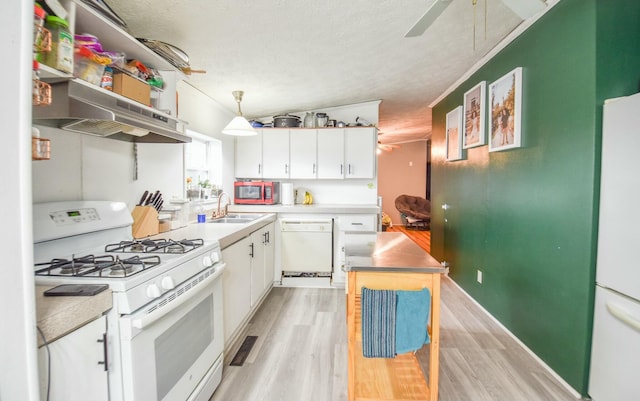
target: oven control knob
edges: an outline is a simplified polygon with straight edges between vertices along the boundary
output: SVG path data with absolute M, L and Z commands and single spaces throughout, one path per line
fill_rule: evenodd
M 153 284 L 148 285 L 146 289 L 146 293 L 149 298 L 157 298 L 161 296 L 161 294 L 160 290 L 156 284 L 152 283 Z
M 217 252 L 212 252 L 210 256 L 211 256 L 211 259 L 214 264 L 220 262 L 220 254 Z
M 206 255 L 205 257 L 204 255 L 202 262 L 204 267 L 211 267 L 213 264 L 212 260 L 210 256 Z
M 161 281 L 161 285 L 163 289 L 170 290 L 175 288 L 175 284 L 173 279 L 169 276 L 164 276 Z

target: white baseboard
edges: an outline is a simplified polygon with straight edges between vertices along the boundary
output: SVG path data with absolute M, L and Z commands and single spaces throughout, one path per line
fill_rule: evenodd
M 577 391 L 559 375 L 536 354 L 498 320 L 473 298 L 449 276 L 449 280 L 473 303 L 487 315 L 492 320 L 500 327 L 518 344 L 539 363 L 564 387 L 573 395 L 578 399 L 582 399 L 582 395 Z

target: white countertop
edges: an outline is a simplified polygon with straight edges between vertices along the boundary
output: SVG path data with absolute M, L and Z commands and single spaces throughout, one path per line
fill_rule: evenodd
M 166 238 L 168 235 L 172 238 L 201 238 L 207 240 L 218 240 L 222 249 L 223 249 L 271 222 L 276 220 L 276 213 L 263 213 L 265 215 L 248 223 L 211 223 L 212 219 L 208 215 L 205 223 L 192 222 L 185 227 L 152 236 L 151 238 Z
M 275 205 L 229 205 L 229 212 L 249 212 L 272 213 L 289 213 L 304 214 L 302 213 L 317 214 L 327 213 L 334 214 L 378 214 L 380 210 L 379 206 L 375 204 L 320 204 L 304 205 L 298 204 L 289 206 L 277 204 Z

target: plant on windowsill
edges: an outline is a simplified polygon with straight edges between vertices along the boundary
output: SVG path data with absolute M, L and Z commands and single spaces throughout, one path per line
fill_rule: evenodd
M 208 199 L 211 197 L 212 185 L 209 181 L 209 179 L 205 179 L 204 181 L 200 181 L 198 185 L 200 186 L 201 190 L 201 198 L 204 199 Z
M 200 187 L 197 185 L 193 183 L 193 179 L 191 177 L 187 177 L 186 180 L 187 194 L 187 198 L 191 201 L 200 199 Z

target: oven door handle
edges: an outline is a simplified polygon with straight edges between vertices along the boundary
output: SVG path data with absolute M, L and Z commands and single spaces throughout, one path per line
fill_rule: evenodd
M 151 325 L 158 320 L 163 318 L 170 312 L 179 307 L 201 293 L 198 289 L 205 288 L 212 282 L 221 276 L 226 265 L 225 263 L 221 263 L 212 274 L 199 283 L 196 287 L 192 287 L 194 290 L 189 291 L 183 295 L 178 297 L 173 301 L 166 304 L 164 307 L 157 309 L 141 318 L 133 319 L 131 323 L 133 327 L 142 330 Z

